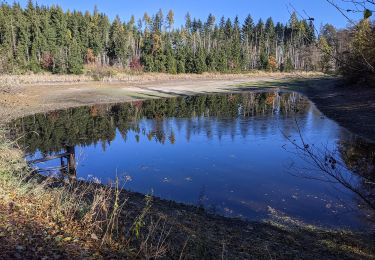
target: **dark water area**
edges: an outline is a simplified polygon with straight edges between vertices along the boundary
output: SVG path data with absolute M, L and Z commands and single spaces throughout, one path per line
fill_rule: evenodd
M 113 105 L 101 105 L 77 108 L 26 117 L 12 122 L 13 137 L 22 137 L 19 142 L 24 147 L 27 159 L 31 160 L 65 152 L 65 146 L 74 147 L 75 154 L 77 178 L 107 184 L 118 176 L 126 189 L 180 202 L 202 206 L 209 211 L 231 217 L 239 217 L 252 220 L 268 219 L 273 214 L 284 215 L 307 223 L 331 227 L 342 227 L 356 229 L 368 228 L 372 224 L 366 219 L 373 217 L 371 207 L 375 201 L 374 172 L 374 163 L 375 146 L 353 135 L 320 113 L 310 101 L 296 93 L 267 92 L 260 93 L 220 94 L 160 99 Z M 34 165 L 46 174 L 59 174 L 58 170 L 50 170 L 60 164 L 60 159 Z M 316 162 L 302 150 L 297 149 L 296 145 L 312 151 L 322 166 L 329 169 L 328 174 L 318 167 Z

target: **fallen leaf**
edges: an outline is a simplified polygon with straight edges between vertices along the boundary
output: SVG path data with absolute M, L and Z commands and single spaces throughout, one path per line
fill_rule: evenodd
M 91 236 L 92 239 L 97 240 L 98 240 L 98 238 L 96 234 L 92 233 Z

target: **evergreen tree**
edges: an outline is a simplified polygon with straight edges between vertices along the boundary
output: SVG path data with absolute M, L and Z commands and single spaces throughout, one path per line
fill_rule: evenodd
M 80 45 L 78 44 L 77 40 L 73 39 L 69 47 L 69 54 L 67 58 L 68 62 L 68 67 L 67 69 L 68 73 L 77 74 L 81 74 L 83 69 L 83 61 L 81 53 Z
M 112 24 L 111 29 L 110 27 L 109 53 L 108 53 L 111 60 L 111 64 L 123 66 L 125 66 L 128 58 L 128 51 L 126 38 L 125 29 L 119 17 L 117 16 Z
M 206 61 L 205 53 L 203 49 L 201 48 L 199 48 L 199 49 L 194 60 L 194 71 L 192 72 L 200 74 L 207 70 Z

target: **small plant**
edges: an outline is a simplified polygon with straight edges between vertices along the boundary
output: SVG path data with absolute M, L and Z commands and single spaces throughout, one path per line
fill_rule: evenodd
M 122 202 L 120 197 L 122 189 L 122 188 L 119 187 L 119 180 L 117 177 L 116 180 L 113 192 L 110 192 L 114 195 L 113 206 L 112 204 L 112 209 L 107 217 L 105 223 L 105 231 L 102 240 L 102 245 L 106 243 L 111 243 L 113 239 L 114 236 L 118 237 L 119 233 L 118 229 L 119 225 L 119 218 L 120 214 L 124 207 L 128 199 L 124 199 Z
M 137 238 L 139 238 L 141 231 L 145 224 L 145 218 L 148 212 L 150 211 L 152 203 L 152 196 L 150 195 L 146 195 L 145 198 L 146 205 L 143 210 L 141 214 L 138 216 L 134 222 L 133 226 L 131 229 L 131 230 L 136 237 Z
M 53 68 L 54 63 L 54 59 L 53 55 L 49 52 L 44 52 L 42 55 L 41 65 L 44 70 L 49 70 L 50 72 Z
M 269 56 L 267 66 L 267 70 L 271 72 L 273 72 L 277 70 L 277 62 L 274 56 Z
M 92 49 L 88 48 L 86 52 L 85 59 L 86 64 L 91 64 L 95 63 L 96 59 L 94 52 Z

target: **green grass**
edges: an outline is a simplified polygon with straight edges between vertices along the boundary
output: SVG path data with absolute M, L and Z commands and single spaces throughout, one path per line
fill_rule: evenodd
M 303 89 L 307 87 L 313 87 L 317 85 L 327 84 L 327 82 L 334 82 L 338 79 L 336 77 L 326 76 L 314 78 L 292 78 L 286 79 L 264 80 L 245 82 L 233 85 L 232 87 L 244 90 L 247 89 L 263 89 L 276 88 L 280 88 L 293 91 L 297 91 Z

